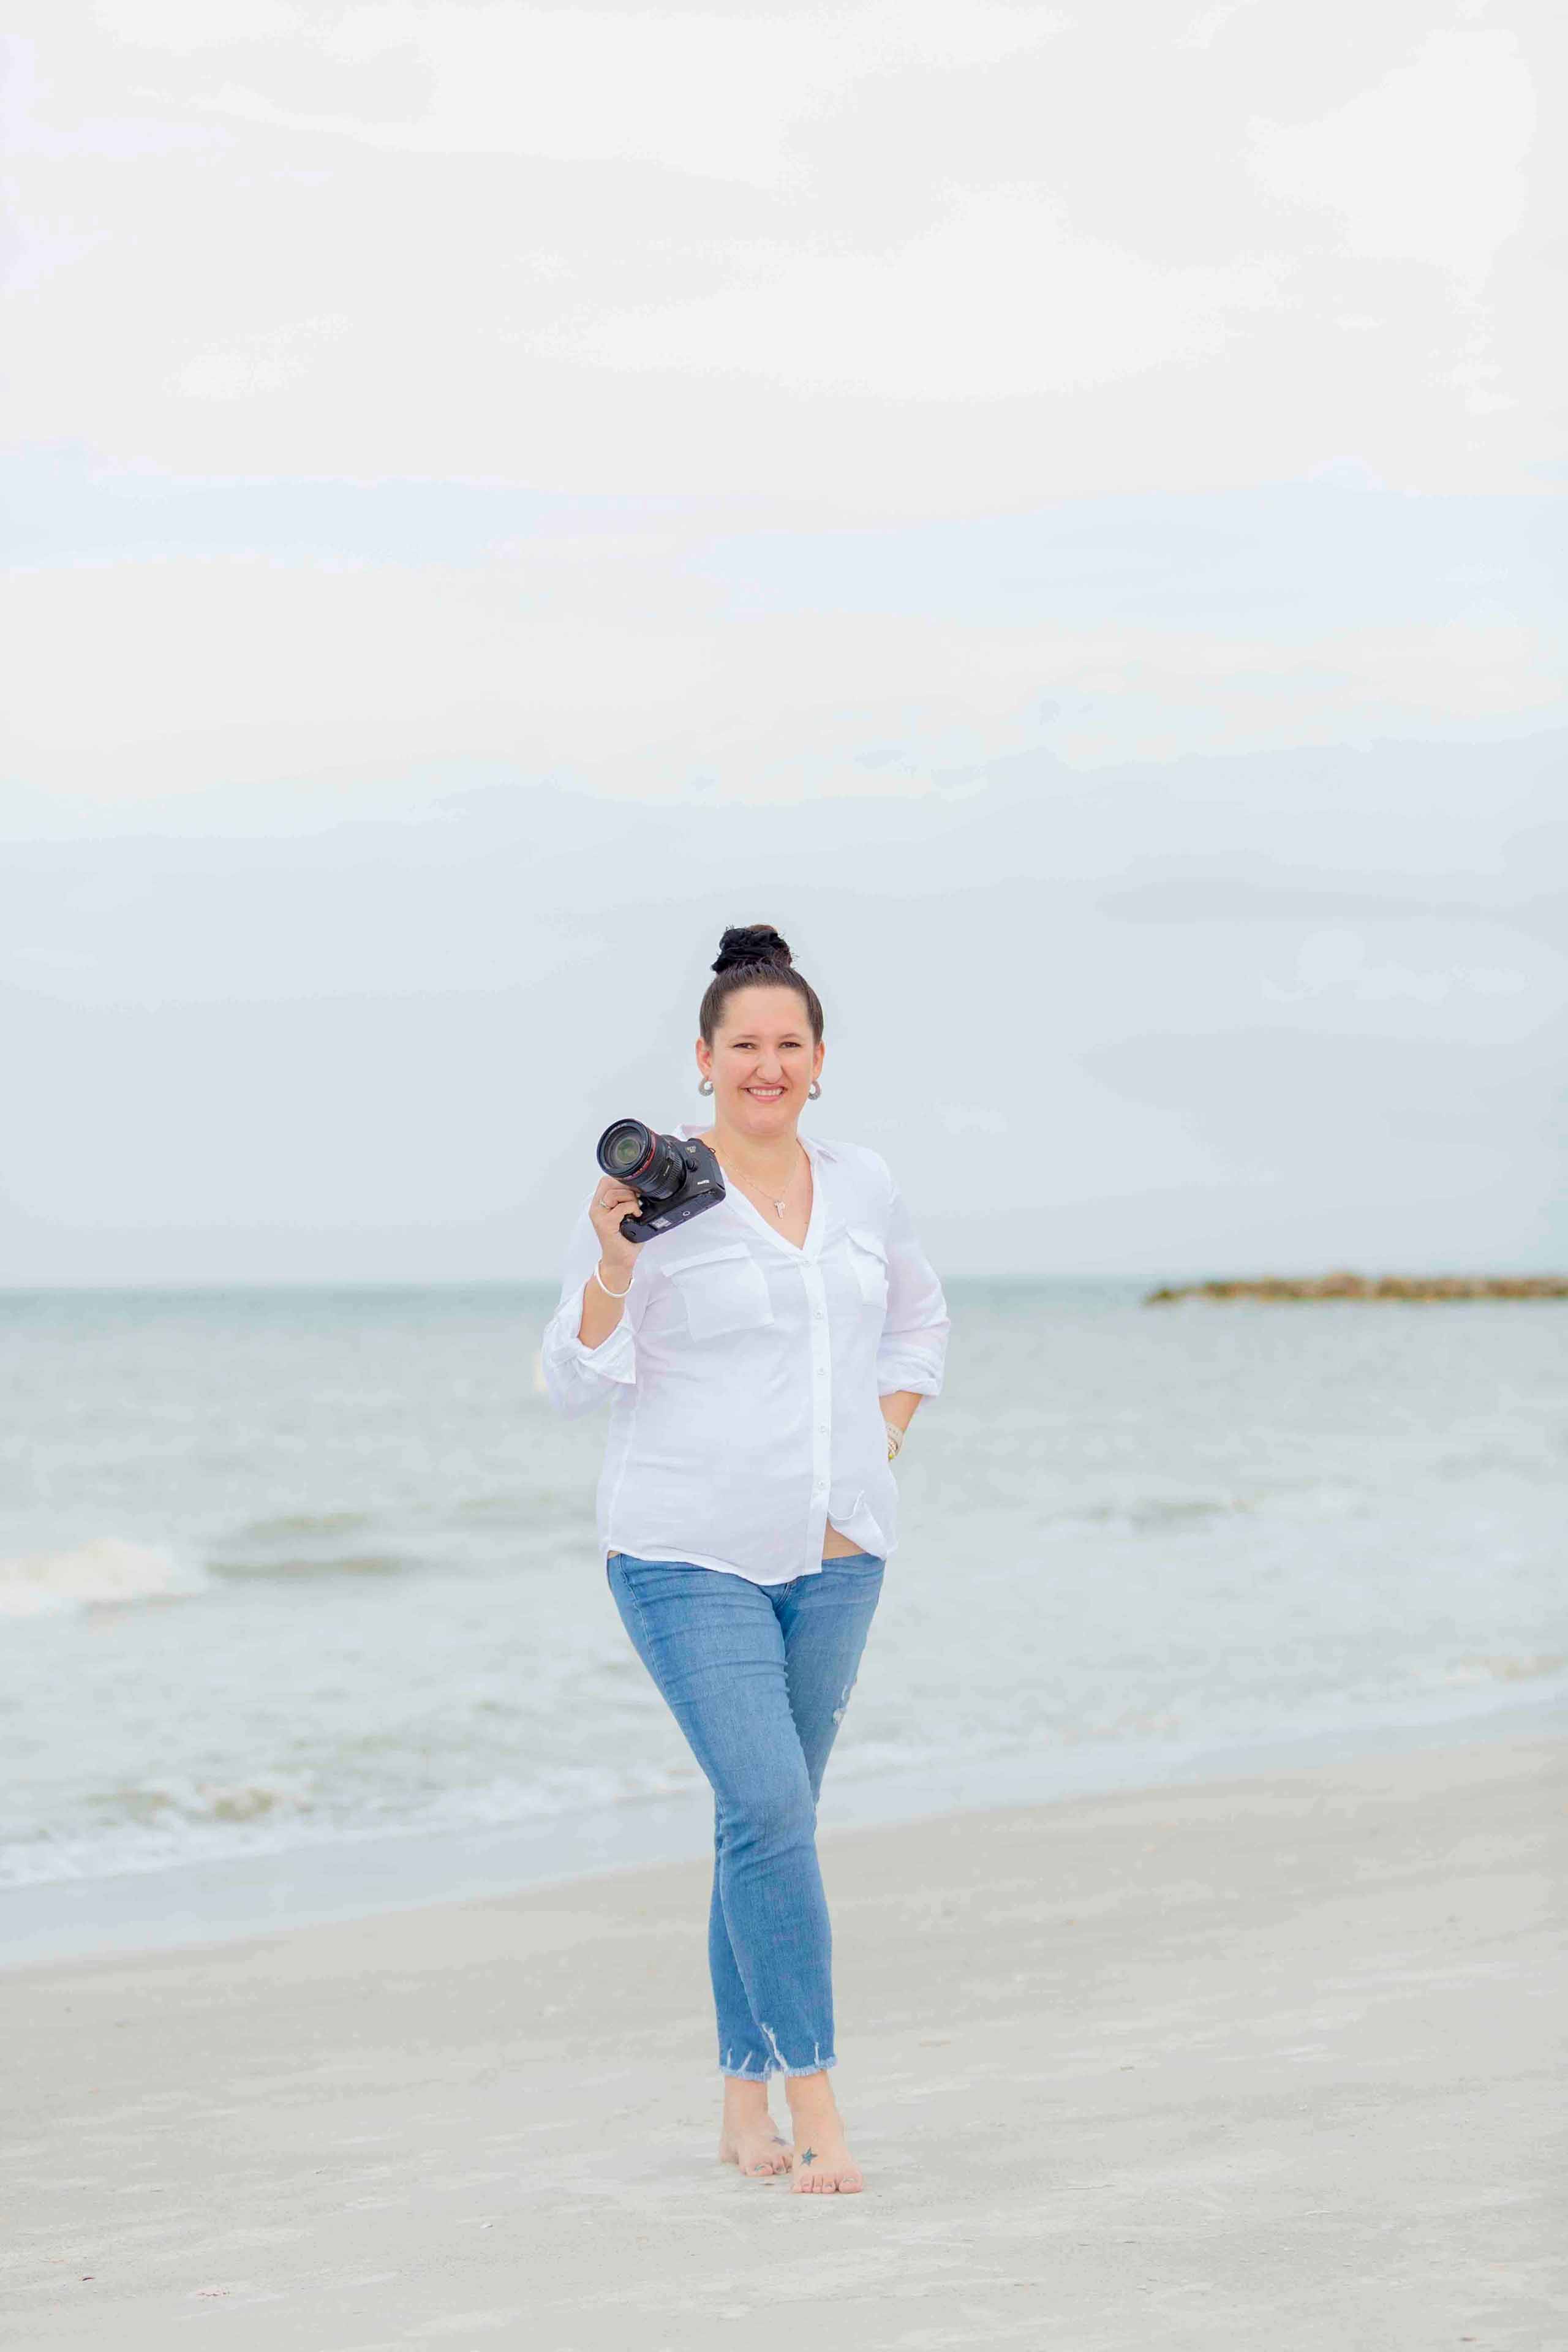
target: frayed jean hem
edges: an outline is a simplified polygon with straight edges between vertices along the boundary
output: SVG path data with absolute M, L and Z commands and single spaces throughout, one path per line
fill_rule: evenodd
M 788 2077 L 811 2074 L 829 2069 L 837 2063 L 836 2054 L 831 2054 L 826 2058 L 797 2066 L 787 2065 L 770 2059 L 753 2068 L 750 2063 L 739 2067 L 721 2062 L 719 2071 L 728 2079 L 766 2081 L 776 2075 Z

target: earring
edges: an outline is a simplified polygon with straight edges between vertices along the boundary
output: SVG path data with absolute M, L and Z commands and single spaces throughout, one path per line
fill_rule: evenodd
M 711 1095 L 713 1091 L 713 1084 L 710 1076 L 700 1079 L 698 1091 L 704 1096 Z
M 810 1099 L 816 1099 L 820 1097 L 822 1090 L 819 1081 L 814 1078 L 808 1090 Z

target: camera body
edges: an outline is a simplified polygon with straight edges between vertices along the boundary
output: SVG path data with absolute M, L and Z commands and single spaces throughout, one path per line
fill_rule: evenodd
M 616 1120 L 602 1133 L 595 1152 L 601 1170 L 639 1194 L 642 1215 L 626 1214 L 619 1220 L 619 1230 L 626 1239 L 639 1244 L 674 1228 L 723 1201 L 726 1190 L 719 1164 L 710 1148 L 700 1140 L 663 1135 L 633 1118 Z

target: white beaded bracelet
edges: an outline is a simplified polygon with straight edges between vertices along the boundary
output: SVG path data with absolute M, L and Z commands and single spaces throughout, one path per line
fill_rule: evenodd
M 605 1295 L 616 1299 L 623 1299 L 629 1295 L 630 1283 L 625 1291 L 614 1291 L 602 1282 L 596 1263 L 592 1270 L 593 1277 Z
M 885 1421 L 884 1425 L 889 1439 L 888 1458 L 889 1462 L 896 1458 L 901 1448 L 904 1439 L 905 1433 L 891 1423 Z

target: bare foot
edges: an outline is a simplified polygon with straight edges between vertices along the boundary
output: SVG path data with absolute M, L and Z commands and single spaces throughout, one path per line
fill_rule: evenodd
M 726 2079 L 723 2118 L 718 2153 L 721 2160 L 734 2163 L 744 2176 L 769 2178 L 789 2169 L 792 2158 L 789 2142 L 780 2134 L 769 2111 L 765 2088 L 761 2083 L 743 2083 L 733 2077 Z
M 863 2176 L 849 2153 L 826 2069 L 820 2074 L 788 2078 L 786 2087 L 795 2135 L 793 2193 L 825 2194 L 855 2193 L 863 2189 Z

